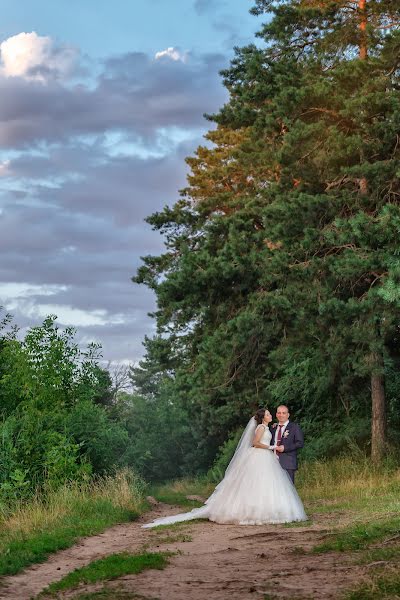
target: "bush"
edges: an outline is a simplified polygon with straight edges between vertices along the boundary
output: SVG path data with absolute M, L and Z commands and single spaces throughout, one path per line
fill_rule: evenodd
M 207 479 L 213 482 L 219 482 L 223 477 L 226 469 L 234 453 L 243 432 L 243 430 L 241 429 L 230 435 L 228 439 L 221 447 L 219 451 L 215 461 L 213 465 L 209 470 L 207 474 Z

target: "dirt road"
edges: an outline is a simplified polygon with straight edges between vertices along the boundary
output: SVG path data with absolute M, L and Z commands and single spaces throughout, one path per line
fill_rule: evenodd
M 159 516 L 181 512 L 180 508 L 159 504 L 135 522 L 116 526 L 99 535 L 83 539 L 78 545 L 54 555 L 45 563 L 33 566 L 20 574 L 0 580 L 0 600 L 30 600 L 50 583 L 61 579 L 65 574 L 94 560 L 116 552 L 165 551 L 178 552 L 171 557 L 168 567 L 161 571 L 148 570 L 136 575 L 127 576 L 107 583 L 107 587 L 127 592 L 126 597 L 166 600 L 262 600 L 276 595 L 280 599 L 336 599 L 363 576 L 363 568 L 355 565 L 352 558 L 344 554 L 313 555 L 306 552 L 328 535 L 333 518 L 326 515 L 312 515 L 312 524 L 295 527 L 218 525 L 207 521 L 182 523 L 169 528 L 153 529 L 142 529 L 141 525 Z M 103 583 L 78 590 L 87 592 L 102 589 Z M 75 591 L 59 598 L 71 598 L 76 595 Z

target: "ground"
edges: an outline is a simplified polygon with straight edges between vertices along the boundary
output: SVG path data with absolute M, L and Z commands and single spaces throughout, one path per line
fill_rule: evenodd
M 236 600 L 278 598 L 282 600 L 313 599 L 339 599 L 344 592 L 363 579 L 368 567 L 357 565 L 353 555 L 342 553 L 313 554 L 308 551 L 328 537 L 333 528 L 346 523 L 346 512 L 310 514 L 310 523 L 293 526 L 274 525 L 268 526 L 252 526 L 220 525 L 206 521 L 189 522 L 155 529 L 141 529 L 142 524 L 160 516 L 182 512 L 182 508 L 154 502 L 152 509 L 135 522 L 116 526 L 99 535 L 83 539 L 76 546 L 52 555 L 46 563 L 35 565 L 18 575 L 5 578 L 1 581 L 0 600 L 29 600 L 37 595 L 50 583 L 58 580 L 71 571 L 109 554 L 126 551 L 131 553 L 169 551 L 173 552 L 166 570 L 148 570 L 136 575 L 129 575 L 107 583 L 108 598 L 145 598 L 149 600 Z M 104 589 L 104 583 L 79 588 L 79 594 L 93 592 Z M 61 594 L 57 598 L 77 598 L 78 590 Z

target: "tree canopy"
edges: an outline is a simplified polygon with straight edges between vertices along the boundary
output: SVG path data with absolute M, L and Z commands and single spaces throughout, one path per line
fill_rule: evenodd
M 264 44 L 237 48 L 231 66 L 221 73 L 230 98 L 217 114 L 207 116 L 216 126 L 205 136 L 208 143 L 187 160 L 190 170 L 187 185 L 176 204 L 148 217 L 148 222 L 165 236 L 166 251 L 160 256 L 146 256 L 134 280 L 150 286 L 157 294 L 157 338 L 147 341 L 147 356 L 140 369 L 142 380 L 154 369 L 161 344 L 163 357 L 158 363 L 158 374 L 172 377 L 173 400 L 196 414 L 196 433 L 212 453 L 253 409 L 261 404 L 286 402 L 305 425 L 329 420 L 332 431 L 347 422 L 352 438 L 368 444 L 371 436 L 365 423 L 372 420 L 372 457 L 379 461 L 386 450 L 385 375 L 389 389 L 397 367 L 400 287 L 397 239 L 399 228 L 400 117 L 399 74 L 400 25 L 396 1 L 257 0 L 252 12 L 269 16 L 258 35 Z M 388 423 L 396 421 L 391 403 Z

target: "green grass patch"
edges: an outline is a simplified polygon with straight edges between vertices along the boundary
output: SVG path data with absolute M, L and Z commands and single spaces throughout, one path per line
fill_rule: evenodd
M 175 505 L 192 508 L 196 508 L 201 507 L 203 503 L 199 501 L 195 500 L 191 500 L 187 499 L 183 493 L 171 491 L 165 491 L 163 492 L 157 492 L 152 495 L 160 502 L 167 503 L 165 504 Z
M 329 540 L 313 548 L 313 553 L 320 553 L 334 551 L 340 552 L 349 551 L 357 551 L 366 548 L 374 542 L 382 541 L 389 537 L 394 536 L 400 533 L 400 517 L 389 518 L 380 520 L 354 524 L 341 530 L 333 534 Z
M 305 521 L 296 521 L 287 523 L 283 523 L 282 526 L 286 528 L 295 528 L 308 527 L 312 526 L 313 523 L 312 519 L 308 519 Z
M 154 485 L 147 492 L 161 502 L 164 502 L 168 504 L 194 508 L 202 506 L 203 502 L 195 500 L 188 500 L 186 496 L 191 495 L 197 495 L 205 499 L 212 493 L 215 487 L 214 483 L 208 481 L 203 477 L 196 478 L 186 478 L 160 485 Z
M 0 575 L 10 575 L 15 574 L 32 564 L 45 561 L 51 553 L 67 548 L 75 544 L 79 538 L 96 534 L 117 523 L 134 520 L 144 509 L 142 490 L 135 486 L 135 481 L 125 473 L 82 486 L 72 484 L 50 493 L 45 497 L 39 497 L 20 507 L 0 523 Z
M 146 569 L 162 569 L 166 567 L 168 563 L 167 554 L 163 553 L 147 553 L 134 555 L 126 553 L 119 553 L 110 555 L 102 559 L 97 560 L 84 567 L 74 570 L 59 581 L 52 584 L 43 591 L 42 595 L 53 595 L 59 592 L 73 589 L 82 584 L 88 585 L 103 581 L 108 581 L 129 574 L 137 574 Z
M 374 575 L 371 582 L 362 584 L 350 592 L 345 596 L 345 600 L 393 600 L 400 597 L 400 575 L 397 569 L 390 568 L 386 570 L 378 575 Z
M 358 563 L 364 565 L 364 564 L 377 563 L 380 561 L 388 562 L 394 560 L 400 560 L 400 545 L 392 545 L 394 546 L 383 547 L 371 548 L 361 554 L 359 558 Z

